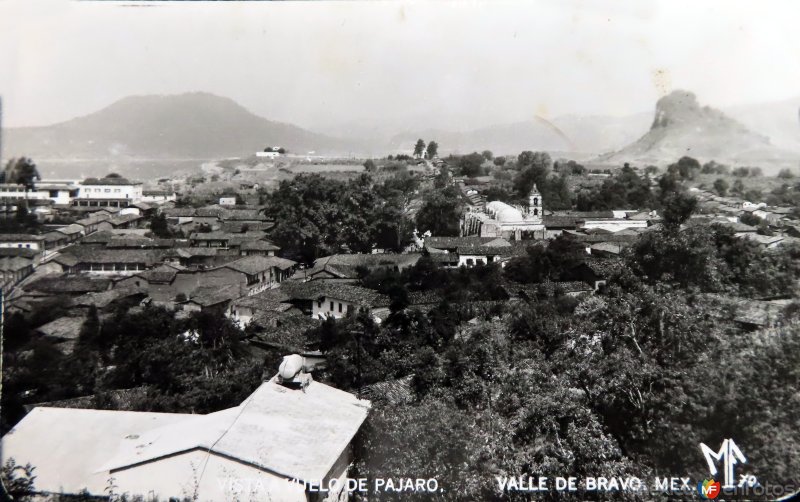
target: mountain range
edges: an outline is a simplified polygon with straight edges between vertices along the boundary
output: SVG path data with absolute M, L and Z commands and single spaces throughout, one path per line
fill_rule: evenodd
M 318 150 L 330 153 L 347 153 L 350 142 L 309 131 L 293 125 L 268 120 L 252 113 L 231 99 L 205 93 L 188 93 L 177 95 L 159 95 L 135 96 L 124 98 L 97 112 L 50 126 L 38 127 L 9 128 L 4 131 L 4 158 L 24 155 L 38 159 L 99 159 L 140 158 L 163 159 L 211 159 L 249 155 L 268 146 L 278 145 L 295 152 Z
M 409 152 L 418 138 L 438 141 L 441 153 L 464 153 L 488 149 L 498 154 L 515 154 L 523 150 L 546 150 L 587 162 L 604 163 L 634 162 L 664 164 L 684 155 L 734 164 L 756 165 L 760 163 L 797 166 L 800 158 L 800 98 L 772 103 L 736 107 L 724 112 L 700 105 L 692 93 L 676 91 L 658 101 L 655 111 L 622 116 L 565 116 L 494 125 L 464 131 L 424 128 L 391 133 L 388 122 L 380 125 L 363 123 L 358 126 L 330 126 L 319 132 L 257 116 L 232 100 L 207 93 L 136 96 L 124 98 L 97 112 L 50 126 L 9 128 L 4 131 L 4 158 L 25 155 L 36 159 L 84 159 L 107 160 L 142 159 L 213 159 L 248 156 L 267 146 L 283 146 L 291 152 L 328 155 L 382 156 L 390 153 Z

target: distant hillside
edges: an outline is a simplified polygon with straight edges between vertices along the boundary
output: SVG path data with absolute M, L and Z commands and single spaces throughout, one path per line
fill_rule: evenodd
M 133 158 L 172 159 L 183 158 L 208 159 L 247 155 L 271 145 L 280 145 L 293 152 L 346 153 L 350 147 L 346 141 L 311 132 L 289 124 L 273 122 L 253 114 L 232 100 L 206 93 L 188 93 L 179 95 L 126 97 L 95 113 L 54 125 L 42 127 L 11 128 L 4 131 L 4 156 L 8 158 L 23 155 L 38 159 L 72 159 L 77 158 L 100 159 Z
M 700 106 L 694 94 L 684 91 L 675 91 L 657 101 L 655 117 L 649 131 L 636 141 L 614 153 L 601 156 L 598 161 L 618 164 L 624 162 L 661 165 L 673 162 L 685 154 L 702 161 L 715 160 L 733 165 L 757 165 L 767 169 L 783 166 L 796 166 L 800 156 L 796 153 L 776 147 L 768 137 L 754 132 L 722 112 L 713 108 Z
M 800 96 L 792 99 L 734 107 L 726 110 L 728 114 L 752 130 L 768 135 L 772 143 L 778 147 L 800 152 Z
M 596 154 L 620 148 L 634 140 L 647 128 L 649 119 L 644 113 L 623 117 L 599 116 L 566 116 L 558 117 L 550 121 L 540 118 L 529 121 L 495 125 L 464 132 L 456 132 L 441 130 L 428 130 L 398 134 L 390 139 L 389 150 L 397 150 L 412 148 L 418 137 L 439 142 L 442 153 L 464 153 L 488 149 L 497 154 L 516 154 L 524 150 L 540 150 Z

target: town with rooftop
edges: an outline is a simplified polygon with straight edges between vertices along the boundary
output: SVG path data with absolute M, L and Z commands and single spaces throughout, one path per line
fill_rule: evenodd
M 562 116 L 446 130 L 432 113 L 385 135 L 378 126 L 338 124 L 313 130 L 263 118 L 232 99 L 208 92 L 129 95 L 100 110 L 45 127 L 0 123 L 0 285 L 2 289 L 2 387 L 0 407 L 0 482 L 11 501 L 84 501 L 659 500 L 701 500 L 718 496 L 752 500 L 786 500 L 800 489 L 800 125 L 800 99 L 735 108 L 707 103 L 709 95 L 659 86 L 645 114 Z M 16 95 L 0 86 L 0 119 L 14 116 Z M 129 16 L 158 19 L 168 9 L 127 9 Z M 323 8 L 336 13 L 367 8 L 352 2 Z M 85 5 L 99 15 L 120 10 Z M 201 5 L 180 12 L 211 14 Z M 270 7 L 281 20 L 286 7 Z

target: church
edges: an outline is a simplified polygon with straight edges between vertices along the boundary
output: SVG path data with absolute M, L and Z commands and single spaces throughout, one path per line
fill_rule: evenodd
M 461 225 L 461 236 L 498 237 L 517 240 L 536 238 L 545 238 L 545 227 L 543 223 L 543 210 L 542 197 L 535 184 L 529 194 L 527 207 L 516 207 L 500 201 L 493 201 L 481 206 L 472 206 L 465 212 Z

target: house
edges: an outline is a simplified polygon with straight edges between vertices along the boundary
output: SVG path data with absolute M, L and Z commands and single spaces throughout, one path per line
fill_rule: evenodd
M 453 255 L 459 257 L 456 266 L 470 267 L 480 264 L 484 265 L 496 262 L 501 262 L 503 257 L 510 255 L 514 252 L 514 247 L 511 242 L 503 238 L 469 236 L 465 237 L 430 237 L 425 239 L 424 247 L 432 257 L 438 254 L 449 253 L 449 258 Z
M 45 237 L 41 235 L 25 234 L 0 234 L 0 248 L 20 248 L 31 249 L 39 251 L 44 251 L 46 241 Z
M 232 235 L 224 232 L 215 231 L 213 232 L 199 232 L 193 233 L 189 236 L 190 246 L 195 247 L 218 247 L 225 248 L 229 247 L 229 243 L 233 237 Z
M 66 245 L 70 243 L 69 237 L 63 233 L 56 231 L 53 231 L 42 234 L 45 240 L 45 248 L 51 251 Z
M 190 492 L 196 500 L 232 500 L 238 498 L 242 480 L 247 480 L 248 500 L 319 501 L 319 492 L 306 491 L 309 483 L 328 485 L 333 478 L 343 486 L 352 457 L 351 443 L 367 416 L 372 403 L 314 380 L 304 372 L 306 362 L 300 355 L 284 358 L 279 374 L 263 383 L 238 406 L 205 415 L 36 407 L 2 439 L 3 462 L 12 457 L 21 465 L 29 463 L 36 467 L 36 490 L 41 493 L 77 495 L 85 489 L 91 496 L 108 497 L 109 480 L 113 478 L 113 495 L 125 494 L 165 500 L 184 497 Z M 342 500 L 347 493 L 327 493 L 328 500 Z
M 221 267 L 229 269 L 245 274 L 246 278 L 247 294 L 251 295 L 267 289 L 275 287 L 281 282 L 290 277 L 293 273 L 297 263 L 291 260 L 273 256 L 249 256 L 226 264 Z
M 83 309 L 87 310 L 93 308 L 110 311 L 120 306 L 125 306 L 129 308 L 137 305 L 147 297 L 147 289 L 140 287 L 130 287 L 120 288 L 118 287 L 107 291 L 86 293 L 73 299 L 72 304 L 75 309 Z
M 207 286 L 199 288 L 191 294 L 190 298 L 181 304 L 182 310 L 191 312 L 193 311 L 212 312 L 216 314 L 221 315 L 227 311 L 230 304 L 241 295 L 239 285 L 214 286 Z
M 241 256 L 275 256 L 275 253 L 281 249 L 271 242 L 264 240 L 256 240 L 254 241 L 247 241 L 242 243 L 239 247 Z
M 388 309 L 390 302 L 388 297 L 370 289 L 348 284 L 324 282 L 317 282 L 318 287 L 314 295 L 316 297 L 312 302 L 312 317 L 322 319 L 330 317 L 339 318 L 346 316 L 350 312 L 362 307 L 368 308 L 373 317 Z
M 0 258 L 0 282 L 4 287 L 13 285 L 32 274 L 34 269 L 34 260 L 31 258 L 27 258 L 19 256 L 5 256 Z
M 48 200 L 55 204 L 69 205 L 73 198 L 77 198 L 80 187 L 73 181 L 47 180 L 40 180 L 32 189 L 27 189 L 24 185 L 16 184 L 0 184 L 0 199 L 17 200 L 22 199 L 32 201 L 43 201 Z
M 122 177 L 107 177 L 102 179 L 92 178 L 88 178 L 82 182 L 78 196 L 73 202 L 73 205 L 88 207 L 102 207 L 106 206 L 117 207 L 126 207 L 135 202 L 141 201 L 143 196 L 142 182 L 131 181 Z
M 159 189 L 143 189 L 142 194 L 141 201 L 148 203 L 162 203 L 170 201 L 176 201 L 177 197 L 175 191 L 171 190 Z
M 86 318 L 82 316 L 64 316 L 56 319 L 37 328 L 36 332 L 55 344 L 60 351 L 65 354 L 71 354 L 73 351 L 81 330 Z
M 221 206 L 235 206 L 236 204 L 236 196 L 224 196 L 219 198 L 218 204 Z
M 75 224 L 71 224 L 56 229 L 56 231 L 62 233 L 68 237 L 68 242 L 73 242 L 80 239 L 81 237 L 85 236 L 85 228 L 81 225 Z
M 66 248 L 52 260 L 61 265 L 64 271 L 71 274 L 87 272 L 99 274 L 116 274 L 129 275 L 136 272 L 146 270 L 154 267 L 162 262 L 166 251 L 161 249 L 111 249 L 92 246 L 77 245 Z

